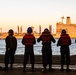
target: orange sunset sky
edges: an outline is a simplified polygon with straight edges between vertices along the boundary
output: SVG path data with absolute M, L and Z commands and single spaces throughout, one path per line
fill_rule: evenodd
M 40 24 L 42 28 L 42 32 L 45 27 L 49 27 L 49 25 L 52 25 L 52 28 L 55 33 L 56 27 L 56 23 L 61 21 L 61 17 L 64 16 L 65 19 L 63 20 L 64 24 L 66 21 L 66 17 L 68 16 L 72 17 L 71 18 L 72 23 L 76 23 L 76 0 L 0 0 L 0 28 L 2 28 L 2 32 L 7 32 L 11 27 L 16 33 L 17 31 L 17 26 L 22 26 L 23 28 L 23 33 L 24 31 L 25 33 L 28 26 L 32 26 L 36 27 L 33 29 L 38 32 L 39 30 L 39 26 Z

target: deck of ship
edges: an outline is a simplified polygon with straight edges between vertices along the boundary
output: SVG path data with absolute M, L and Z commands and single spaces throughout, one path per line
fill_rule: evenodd
M 42 71 L 41 73 L 42 68 L 43 70 L 42 59 L 40 55 L 36 55 L 35 58 L 35 72 L 31 72 L 30 68 L 31 69 L 30 61 L 29 63 L 28 61 L 27 68 L 27 72 L 24 73 L 23 70 L 23 55 L 15 55 L 15 62 L 13 66 L 13 70 L 11 71 L 12 70 L 7 71 L 3 71 L 1 68 L 0 73 L 0 75 L 47 75 L 45 74 L 50 75 L 69 75 L 67 74 L 71 75 L 75 75 L 76 71 L 76 64 L 75 66 L 76 62 L 76 56 L 75 55 L 71 56 L 71 60 L 70 69 L 73 71 L 67 72 L 66 71 L 66 64 L 64 67 L 65 70 L 62 72 L 58 70 L 61 68 L 60 63 L 60 56 L 54 55 L 53 58 L 53 63 L 52 68 L 56 69 L 55 70 L 54 72 L 48 72 L 48 71 L 43 73 Z M 4 55 L 0 55 L 0 66 L 4 67 Z M 47 67 L 48 69 L 48 66 Z

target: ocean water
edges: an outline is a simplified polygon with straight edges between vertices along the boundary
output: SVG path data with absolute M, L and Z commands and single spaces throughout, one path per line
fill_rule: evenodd
M 22 45 L 21 41 L 23 40 L 21 39 L 17 39 L 17 44 L 18 42 L 16 53 L 14 54 L 19 55 L 24 55 L 25 49 L 24 50 L 24 45 Z M 37 55 L 42 55 L 41 48 L 42 50 L 42 42 L 38 42 L 40 43 L 36 42 L 36 44 L 34 46 L 34 54 Z M 57 45 L 58 38 L 57 40 L 56 38 L 56 43 L 52 43 L 52 54 L 55 55 L 60 55 L 60 47 L 55 46 Z M 76 55 L 76 46 L 75 39 L 71 39 L 72 43 L 70 46 L 70 55 Z M 6 51 L 5 47 L 6 43 L 5 45 L 5 40 L 0 40 L 0 55 L 4 55 L 5 53 L 5 49 Z M 36 38 L 36 40 L 37 40 L 37 39 Z

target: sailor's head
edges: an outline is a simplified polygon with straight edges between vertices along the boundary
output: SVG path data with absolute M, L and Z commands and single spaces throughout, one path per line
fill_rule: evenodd
M 9 35 L 14 35 L 14 33 L 13 29 L 10 29 L 8 32 Z
M 49 32 L 48 28 L 46 28 L 45 27 L 44 32 Z
M 32 33 L 32 29 L 33 28 L 29 27 L 28 26 L 27 33 Z
M 62 34 L 66 34 L 66 30 L 64 28 L 61 33 Z

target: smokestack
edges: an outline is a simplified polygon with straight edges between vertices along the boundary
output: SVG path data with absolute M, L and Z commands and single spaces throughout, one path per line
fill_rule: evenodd
M 34 33 L 34 28 L 35 27 L 31 26 L 32 30 L 32 33 Z
M 67 17 L 66 19 L 66 23 L 67 25 L 71 24 L 71 20 L 70 17 Z
M 19 27 L 19 33 L 22 33 L 22 27 L 23 26 Z
M 2 28 L 0 28 L 0 34 L 2 34 Z
M 52 32 L 52 27 L 53 26 L 49 25 L 49 30 L 51 34 Z
M 18 32 L 18 34 L 22 33 L 22 25 L 21 27 L 17 26 Z
M 18 32 L 19 35 L 19 26 L 17 26 Z
M 41 34 L 41 25 L 39 25 L 39 34 Z

